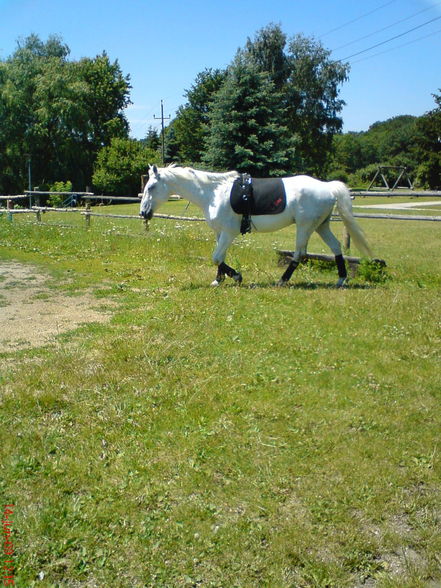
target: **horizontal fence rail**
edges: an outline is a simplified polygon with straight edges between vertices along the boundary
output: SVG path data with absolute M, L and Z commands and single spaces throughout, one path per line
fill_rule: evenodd
M 191 221 L 197 221 L 195 222 L 201 221 L 205 221 L 205 218 L 199 217 L 175 216 L 177 215 L 154 214 L 154 217 L 159 218 L 174 220 Z
M 385 214 L 381 213 L 359 213 L 353 212 L 353 216 L 359 218 L 383 219 L 384 220 L 404 220 L 427 221 L 441 221 L 441 215 L 437 216 L 414 215 L 408 214 L 410 215 Z
M 411 198 L 434 197 L 441 197 L 441 191 L 407 190 L 409 189 L 397 190 L 380 190 L 376 191 L 372 190 L 360 190 L 352 189 L 350 191 L 352 196 L 355 197 L 359 196 L 366 197 L 384 197 L 388 198 L 393 197 L 407 197 Z
M 93 212 L 89 209 L 73 208 L 58 208 L 34 206 L 30 208 L 4 209 L 0 208 L 0 214 L 5 213 L 11 217 L 16 214 L 36 214 L 38 219 L 41 220 L 41 213 L 57 212 L 60 213 L 70 212 L 79 213 L 86 217 L 101 217 L 116 218 L 135 219 L 145 221 L 140 215 L 120 214 L 114 214 L 97 212 Z M 380 213 L 363 213 L 353 212 L 354 217 L 360 218 L 386 220 L 424 221 L 435 222 L 441 222 L 441 216 L 415 215 L 409 214 L 405 215 Z M 204 218 L 196 217 L 173 215 L 154 213 L 154 218 L 184 221 L 201 222 L 205 220 Z M 342 219 L 337 214 L 332 216 L 332 220 L 338 221 Z
M 136 219 L 140 220 L 145 221 L 142 217 L 138 215 L 116 214 L 97 213 L 88 211 L 87 210 L 81 212 L 82 215 L 87 216 L 102 217 L 117 218 Z M 193 217 L 172 215 L 158 214 L 154 214 L 154 218 L 160 218 L 173 220 L 192 221 L 203 221 L 206 219 L 199 217 Z
M 119 196 L 97 195 L 91 192 L 66 192 L 44 191 L 24 191 L 24 194 L 14 195 L 0 195 L 0 201 L 13 201 L 32 197 L 56 195 L 71 196 L 76 196 L 80 199 L 89 202 L 96 201 L 114 203 L 122 202 L 127 203 L 136 203 L 141 200 L 142 194 L 135 196 Z M 441 198 L 441 191 L 427 190 L 374 190 L 363 190 L 351 189 L 350 191 L 352 198 L 359 197 L 378 197 L 391 198 L 398 197 L 421 198 L 427 197 L 434 198 Z M 170 198 L 175 200 L 175 197 Z

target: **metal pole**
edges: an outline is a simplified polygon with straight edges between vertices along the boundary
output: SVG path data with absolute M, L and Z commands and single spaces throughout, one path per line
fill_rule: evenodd
M 32 188 L 32 184 L 31 167 L 31 154 L 26 154 L 26 155 L 28 158 L 28 191 L 31 192 Z M 33 207 L 32 206 L 32 198 L 31 194 L 29 194 L 29 208 Z

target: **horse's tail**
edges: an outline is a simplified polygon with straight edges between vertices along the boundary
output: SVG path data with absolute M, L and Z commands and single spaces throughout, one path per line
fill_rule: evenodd
M 352 203 L 349 191 L 345 184 L 339 181 L 333 181 L 329 183 L 331 191 L 335 196 L 337 200 L 337 208 L 339 213 L 350 236 L 353 240 L 356 246 L 362 254 L 368 257 L 372 257 L 372 252 L 363 231 L 355 219 L 352 212 Z

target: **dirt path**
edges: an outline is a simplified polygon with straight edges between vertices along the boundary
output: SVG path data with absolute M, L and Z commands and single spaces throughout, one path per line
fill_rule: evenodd
M 104 322 L 110 319 L 110 314 L 97 310 L 97 301 L 92 295 L 70 296 L 64 296 L 51 290 L 47 285 L 49 277 L 35 266 L 13 262 L 0 262 L 0 352 L 10 351 L 38 346 L 53 342 L 58 334 L 73 329 L 82 324 L 89 322 Z

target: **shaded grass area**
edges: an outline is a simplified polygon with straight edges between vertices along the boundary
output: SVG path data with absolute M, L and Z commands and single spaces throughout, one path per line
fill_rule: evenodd
M 291 247 L 293 231 L 243 237 L 231 250 L 229 261 L 244 273 L 244 286 L 207 287 L 215 273 L 208 261 L 214 242 L 207 225 L 156 220 L 148 233 L 126 221 L 93 220 L 90 231 L 34 225 L 21 218 L 12 224 L 1 220 L 1 257 L 39 264 L 51 274 L 53 290 L 76 291 L 91 287 L 100 301 L 111 300 L 119 306 L 110 325 L 90 325 L 60 336 L 54 346 L 0 355 L 2 428 L 0 492 L 4 503 L 15 504 L 16 583 L 20 586 L 364 586 L 405 587 L 437 585 L 440 581 L 440 322 L 439 229 L 422 223 L 362 223 L 377 256 L 387 260 L 390 280 L 377 286 L 357 277 L 347 289 L 335 290 L 336 270 L 301 266 L 288 289 L 272 287 L 280 274 L 273 249 Z M 314 238 L 310 250 L 325 250 Z

